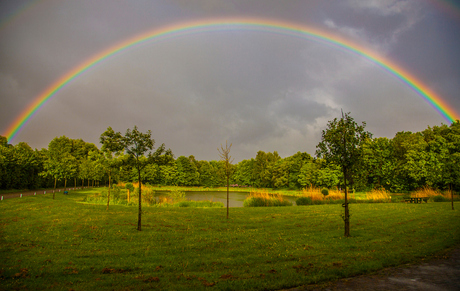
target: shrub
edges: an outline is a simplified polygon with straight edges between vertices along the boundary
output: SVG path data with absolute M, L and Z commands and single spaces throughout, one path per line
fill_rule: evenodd
M 258 207 L 269 206 L 273 206 L 268 204 L 271 204 L 269 203 L 270 201 L 265 199 L 261 197 L 250 197 L 246 199 L 245 199 L 243 203 L 243 206 L 246 207 Z
M 155 192 L 152 188 L 144 186 L 142 188 L 142 202 L 147 204 L 152 205 L 156 204 L 156 201 Z M 139 193 L 138 188 L 136 188 L 137 190 L 137 194 Z
M 296 205 L 311 205 L 312 203 L 312 201 L 310 197 L 299 197 L 296 201 Z
M 168 193 L 168 196 L 175 202 L 183 201 L 185 198 L 185 192 L 178 189 L 179 188 L 174 188 L 173 190 Z
M 328 196 L 329 194 L 329 190 L 327 188 L 323 188 L 321 191 L 321 194 L 324 196 Z
M 438 196 L 433 196 L 432 198 L 433 202 L 445 202 L 449 201 L 449 200 L 445 198 L 445 197 L 441 195 L 436 195 Z
M 135 191 L 134 190 L 134 187 L 132 183 L 126 183 L 125 186 L 126 190 L 127 189 L 131 192 Z
M 289 201 L 284 199 L 281 195 L 277 194 L 270 194 L 265 190 L 261 190 L 263 191 L 255 192 L 256 191 L 251 191 L 248 197 L 244 200 L 243 205 L 245 207 L 259 207 L 264 206 L 268 207 L 273 206 L 292 206 L 292 202 Z
M 116 186 L 118 185 L 113 185 L 113 188 L 111 192 L 113 198 L 118 199 L 120 198 L 120 194 L 121 190 L 120 187 Z

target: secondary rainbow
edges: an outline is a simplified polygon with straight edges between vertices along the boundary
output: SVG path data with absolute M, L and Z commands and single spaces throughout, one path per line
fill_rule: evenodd
M 243 31 L 255 31 L 275 33 L 322 42 L 361 56 L 373 62 L 393 75 L 412 89 L 444 117 L 449 123 L 459 119 L 459 115 L 443 100 L 413 75 L 390 60 L 359 44 L 327 31 L 316 28 L 278 20 L 255 18 L 234 18 L 224 19 L 220 18 L 185 22 L 154 29 L 125 40 L 100 52 L 74 68 L 58 79 L 39 95 L 33 101 L 14 121 L 8 128 L 4 134 L 11 143 L 20 131 L 43 106 L 67 84 L 89 69 L 121 52 L 140 44 L 173 38 L 185 35 L 200 33 L 230 31 L 234 30 Z

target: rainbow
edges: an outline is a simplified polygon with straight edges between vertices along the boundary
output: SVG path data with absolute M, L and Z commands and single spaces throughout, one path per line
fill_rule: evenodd
M 199 33 L 229 31 L 236 30 L 276 33 L 316 41 L 339 48 L 366 58 L 390 73 L 408 86 L 443 116 L 449 123 L 460 119 L 458 114 L 434 92 L 410 73 L 390 60 L 359 44 L 327 31 L 316 28 L 278 20 L 257 18 L 233 18 L 225 19 L 219 18 L 179 23 L 148 31 L 125 40 L 98 53 L 74 68 L 58 79 L 36 97 L 32 103 L 21 113 L 7 129 L 4 134 L 10 143 L 32 117 L 54 96 L 67 84 L 96 65 L 134 46 L 150 42 L 174 38 L 181 36 Z

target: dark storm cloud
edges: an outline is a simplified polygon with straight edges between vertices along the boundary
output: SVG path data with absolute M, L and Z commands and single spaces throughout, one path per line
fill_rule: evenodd
M 367 121 L 368 127 L 375 135 L 392 137 L 399 130 L 417 131 L 446 121 L 420 97 L 395 77 L 374 64 L 352 53 L 313 41 L 264 32 L 234 31 L 187 35 L 167 40 L 139 45 L 109 58 L 76 78 L 62 89 L 35 115 L 13 142 L 24 141 L 37 148 L 45 147 L 53 137 L 64 135 L 98 144 L 99 136 L 109 125 L 121 133 L 137 124 L 142 131 L 151 130 L 158 145 L 164 143 L 177 155 L 195 155 L 196 159 L 218 160 L 217 147 L 226 140 L 233 143 L 232 154 L 237 161 L 254 157 L 258 150 L 277 151 L 284 157 L 305 150 L 313 155 L 327 121 L 340 115 L 340 110 L 350 111 L 357 121 Z M 96 53 L 136 34 L 175 23 L 211 17 L 252 16 L 291 21 L 332 31 L 381 53 L 406 68 L 441 95 L 453 108 L 460 108 L 460 60 L 458 53 L 460 24 L 451 18 L 447 18 L 427 2 L 386 0 L 372 1 L 228 1 L 205 0 L 185 1 L 51 1 L 39 1 L 0 29 L 0 129 L 2 133 L 28 103 L 61 76 Z M 11 0 L 1 2 L 1 11 L 13 11 L 22 4 Z

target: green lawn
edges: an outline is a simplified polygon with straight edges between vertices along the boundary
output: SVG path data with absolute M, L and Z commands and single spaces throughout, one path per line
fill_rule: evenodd
M 106 206 L 80 203 L 88 192 L 83 190 L 66 196 L 59 193 L 54 201 L 51 194 L 4 200 L 0 204 L 0 289 L 107 290 L 142 290 L 154 288 L 168 290 L 212 289 L 219 290 L 257 290 L 285 288 L 366 273 L 386 267 L 422 259 L 446 248 L 460 243 L 460 210 L 452 211 L 450 203 L 407 204 L 395 203 L 351 204 L 351 238 L 343 238 L 342 205 L 241 208 L 230 208 L 230 220 L 226 220 L 226 208 L 164 208 L 144 207 L 143 231 L 137 231 L 137 207 L 113 206 L 106 212 Z M 456 202 L 456 209 L 460 208 L 460 203 Z

